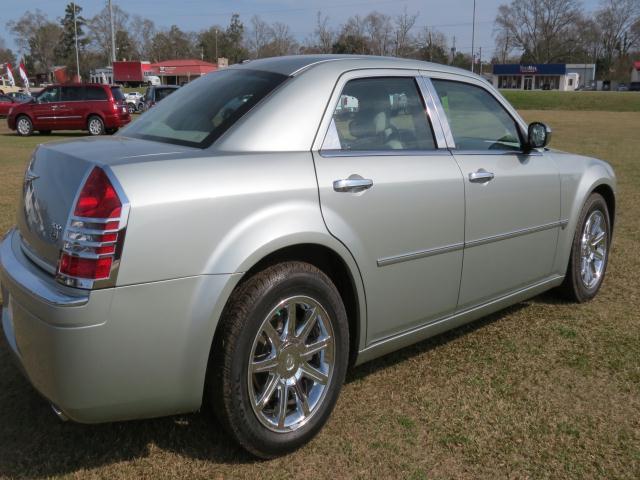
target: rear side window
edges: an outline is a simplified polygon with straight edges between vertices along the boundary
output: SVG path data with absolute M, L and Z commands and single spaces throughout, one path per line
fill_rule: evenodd
M 106 91 L 101 87 L 93 86 L 88 86 L 86 89 L 86 100 L 109 100 Z
M 119 87 L 111 87 L 111 91 L 114 99 L 117 101 L 124 101 L 125 99 L 124 95 Z
M 229 68 L 209 74 L 177 90 L 140 118 L 122 131 L 124 136 L 197 147 L 202 148 L 209 146 L 255 105 L 288 78 L 284 75 L 254 70 Z
M 459 82 L 431 79 L 439 97 L 452 131 L 457 150 L 521 150 L 520 136 L 515 121 L 495 98 L 483 88 L 469 84 Z
M 62 86 L 61 89 L 61 101 L 79 101 L 84 100 L 84 88 L 75 86 Z
M 410 77 L 377 77 L 351 80 L 344 87 L 335 110 L 331 124 L 323 145 L 323 150 L 376 151 L 383 150 L 432 150 L 436 148 L 432 129 L 420 94 L 414 78 Z

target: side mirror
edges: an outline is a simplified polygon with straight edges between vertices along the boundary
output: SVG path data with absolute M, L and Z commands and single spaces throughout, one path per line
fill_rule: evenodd
M 528 147 L 531 149 L 543 148 L 547 146 L 551 139 L 552 130 L 545 124 L 540 122 L 534 122 L 529 125 L 528 130 Z

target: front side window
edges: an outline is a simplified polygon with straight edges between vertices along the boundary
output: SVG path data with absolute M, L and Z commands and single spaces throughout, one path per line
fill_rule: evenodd
M 332 121 L 323 145 L 323 150 L 375 151 L 384 150 L 432 150 L 436 148 L 432 129 L 414 78 L 410 77 L 377 77 L 351 80 L 344 87 L 333 115 Z
M 521 143 L 517 125 L 514 120 L 494 97 L 483 88 L 469 84 L 459 82 L 433 79 L 432 81 L 444 110 L 453 135 L 457 150 L 521 150 Z
M 57 87 L 48 88 L 43 91 L 38 97 L 39 103 L 44 103 L 59 102 L 59 93 L 60 89 Z
M 177 90 L 140 118 L 122 131 L 124 136 L 203 148 L 209 146 L 254 106 L 288 78 L 284 75 L 256 70 L 230 68 L 209 74 Z

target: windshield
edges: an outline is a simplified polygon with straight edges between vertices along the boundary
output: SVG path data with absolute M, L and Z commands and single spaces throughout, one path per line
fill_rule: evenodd
M 123 136 L 204 148 L 210 145 L 256 104 L 266 96 L 286 79 L 286 75 L 243 69 L 225 69 L 205 76 L 179 89 L 121 132 Z

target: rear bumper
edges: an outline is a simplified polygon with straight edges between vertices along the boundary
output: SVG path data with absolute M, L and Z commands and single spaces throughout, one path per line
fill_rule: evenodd
M 62 286 L 32 264 L 21 251 L 19 235 L 12 230 L 0 245 L 0 283 L 2 290 L 2 326 L 8 343 L 24 372 L 35 388 L 72 420 L 89 423 L 154 417 L 198 410 L 201 404 L 210 346 L 222 305 L 221 299 L 229 287 L 233 275 L 209 275 L 87 292 Z
M 119 114 L 107 116 L 105 118 L 105 128 L 119 128 L 123 127 L 128 124 L 131 120 L 131 116 L 127 113 L 128 114 Z

